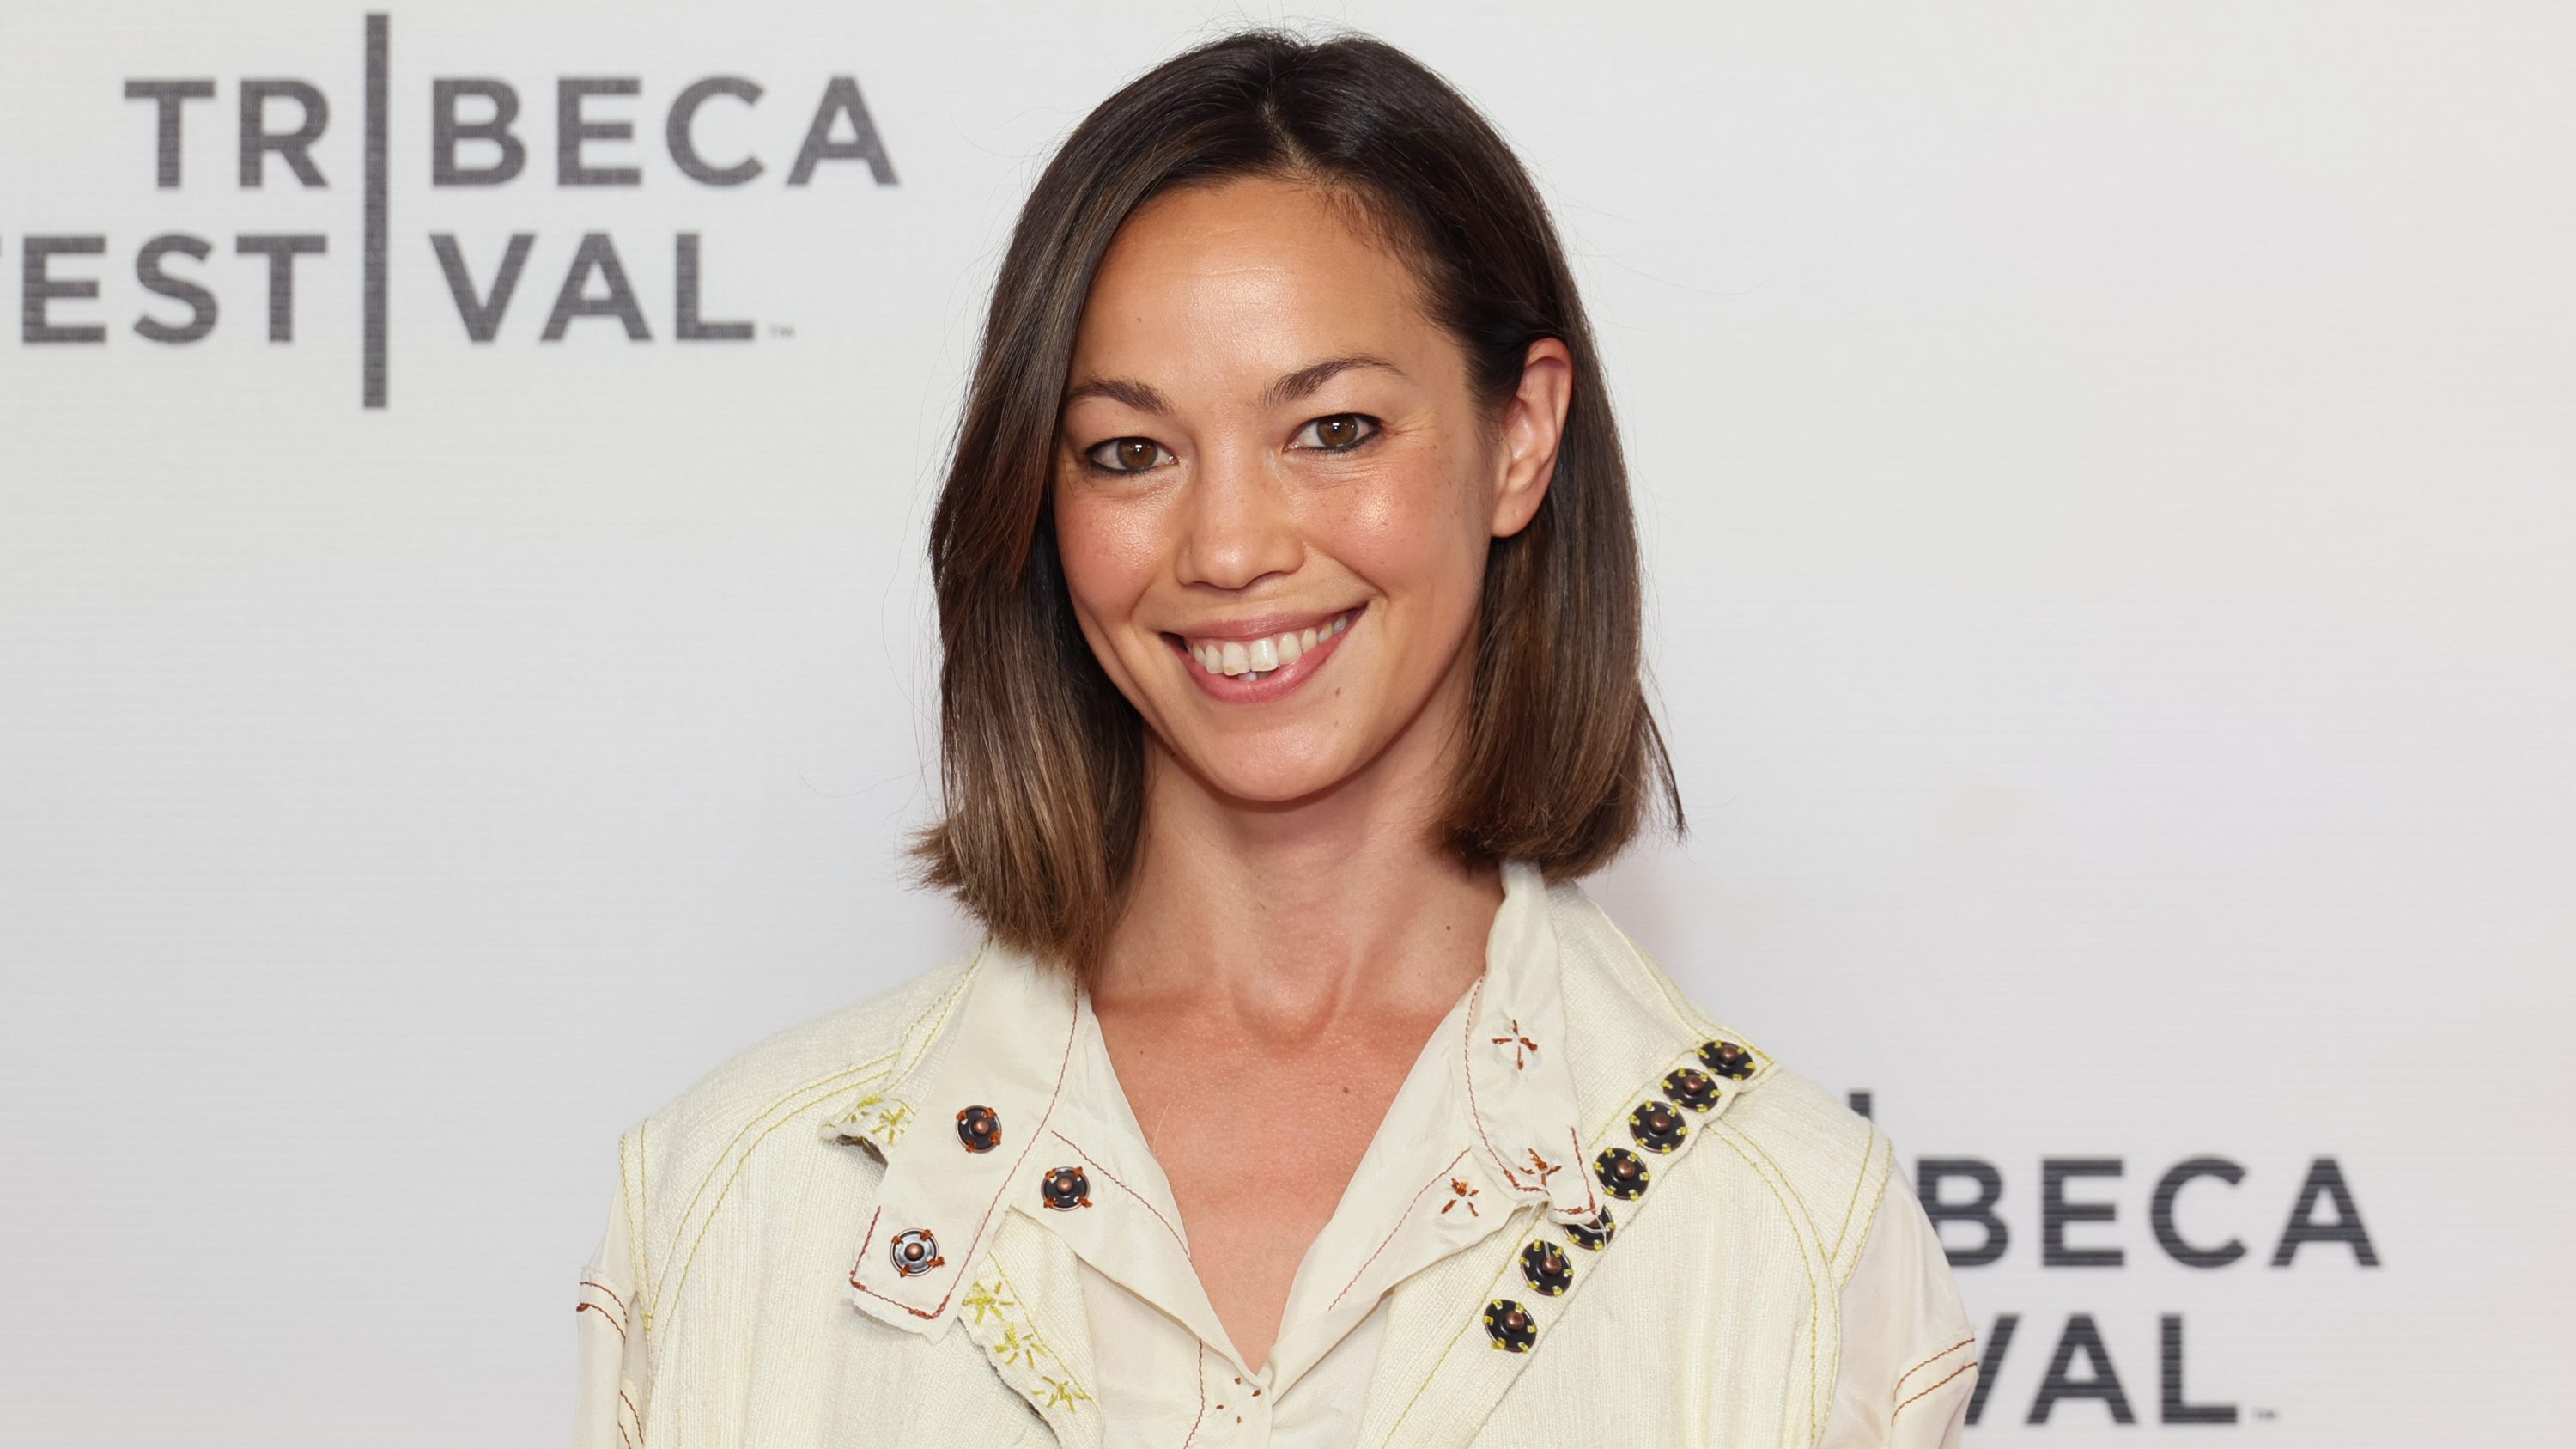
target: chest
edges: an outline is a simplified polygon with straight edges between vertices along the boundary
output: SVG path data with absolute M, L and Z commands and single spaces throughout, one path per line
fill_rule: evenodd
M 1263 1359 L 1306 1249 L 1325 1227 L 1435 1023 L 1397 1023 L 1300 1042 L 1266 1041 L 1196 1023 L 1102 1013 L 1101 1032 L 1125 1099 L 1168 1182 L 1189 1241 L 1192 1263 L 1235 1344 L 1254 1363 Z

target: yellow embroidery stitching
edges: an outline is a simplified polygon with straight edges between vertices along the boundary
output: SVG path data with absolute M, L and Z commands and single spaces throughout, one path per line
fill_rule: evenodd
M 988 1311 L 996 1318 L 1001 1318 L 1003 1309 L 1016 1306 L 1009 1298 L 1002 1296 L 995 1285 L 979 1283 L 961 1301 L 961 1307 L 973 1311 L 975 1324 L 982 1324 Z
M 1042 1375 L 1041 1379 L 1047 1386 L 1043 1407 L 1074 1407 L 1078 1401 L 1088 1401 L 1090 1396 L 1073 1383 Z
M 879 1110 L 873 1132 L 888 1146 L 892 1146 L 900 1138 L 912 1114 L 912 1108 L 907 1104 L 899 1102 Z
M 1024 1364 L 1033 1367 L 1038 1355 L 1049 1353 L 1034 1331 L 1023 1339 L 1017 1326 L 1005 1322 L 1001 1339 L 994 1347 L 995 1357 L 1006 1364 Z

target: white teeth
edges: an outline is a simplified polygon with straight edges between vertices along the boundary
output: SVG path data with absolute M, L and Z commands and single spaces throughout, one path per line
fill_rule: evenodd
M 1291 664 L 1347 629 L 1352 614 L 1344 612 L 1323 625 L 1248 641 L 1221 640 L 1199 644 L 1183 641 L 1189 656 L 1209 673 L 1220 673 L 1252 682 L 1283 666 Z

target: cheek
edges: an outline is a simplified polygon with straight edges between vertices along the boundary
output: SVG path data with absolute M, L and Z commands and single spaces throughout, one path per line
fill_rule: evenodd
M 1392 595 L 1414 595 L 1407 602 L 1445 615 L 1455 603 L 1471 609 L 1479 591 L 1488 522 L 1472 504 L 1478 491 L 1453 454 L 1428 451 L 1373 478 L 1367 488 L 1351 491 L 1331 513 L 1327 525 L 1334 554 L 1358 575 Z
M 1162 554 L 1159 528 L 1152 510 L 1132 504 L 1113 504 L 1067 491 L 1057 493 L 1054 507 L 1056 538 L 1069 592 L 1079 608 L 1099 618 L 1115 618 L 1131 605 L 1153 576 Z

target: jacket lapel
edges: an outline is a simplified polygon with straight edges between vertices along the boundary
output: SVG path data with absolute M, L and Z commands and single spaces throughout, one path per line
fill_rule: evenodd
M 1697 1035 L 1713 1025 L 1693 1014 L 1658 966 L 1635 951 L 1576 886 L 1568 882 L 1549 891 L 1562 963 L 1564 1057 L 1577 1084 L 1577 1120 L 1593 1125 L 1561 1175 L 1584 1174 L 1577 1188 L 1551 1180 L 1549 1198 L 1525 1197 L 1500 1235 L 1413 1276 L 1390 1294 L 1388 1336 L 1363 1409 L 1359 1442 L 1374 1449 L 1454 1449 L 1477 1436 L 1522 1370 L 1550 1348 L 1562 1318 L 1607 1254 L 1623 1251 L 1622 1237 L 1654 1214 L 1685 1209 L 1660 1202 L 1654 1189 L 1687 1154 L 1706 1146 L 1741 1090 L 1759 1084 L 1768 1056 L 1743 1044 Z M 1581 1192 L 1595 1190 L 1610 1214 L 1608 1240 L 1595 1246 L 1575 1208 Z M 1522 1255 L 1553 1249 L 1572 1279 L 1553 1294 L 1541 1290 L 1553 1278 Z M 1639 1191 L 1616 1171 L 1622 1160 L 1644 1171 Z M 1489 1322 L 1516 1311 L 1519 1322 Z M 1669 1123 L 1649 1116 L 1659 1106 Z
M 983 1350 L 998 1376 L 1029 1402 L 1067 1449 L 1099 1449 L 1105 1428 L 1096 1390 L 1098 1377 L 1074 1254 L 1059 1238 L 1015 1213 L 1005 1213 L 995 1231 L 989 1253 L 970 1278 L 957 1313 L 962 1330 Z

